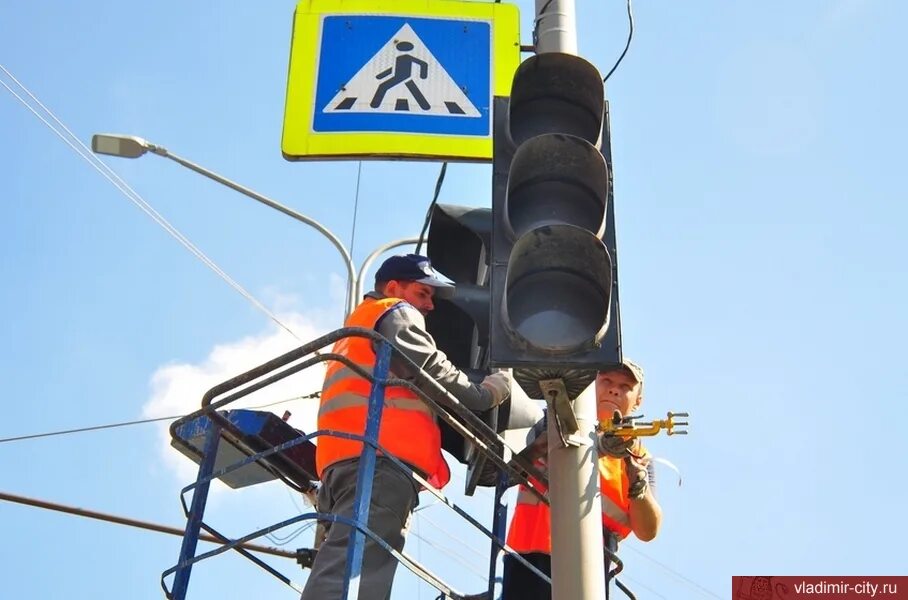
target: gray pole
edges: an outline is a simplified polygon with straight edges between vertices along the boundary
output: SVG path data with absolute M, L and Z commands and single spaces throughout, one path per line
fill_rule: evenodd
M 594 442 L 594 430 L 596 419 L 596 397 L 593 383 L 572 402 L 579 429 L 574 439 L 580 439 L 580 445 L 564 445 L 555 425 L 555 409 L 552 397 L 548 398 L 548 453 L 549 495 L 551 506 L 552 555 L 552 600 L 600 600 L 605 597 L 604 557 L 597 455 Z M 555 52 L 577 55 L 576 17 L 574 0 L 536 0 L 536 53 Z

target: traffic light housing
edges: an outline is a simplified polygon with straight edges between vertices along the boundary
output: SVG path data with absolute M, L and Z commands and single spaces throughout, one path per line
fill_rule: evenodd
M 488 359 L 490 299 L 489 279 L 492 215 L 491 209 L 439 204 L 432 207 L 427 237 L 427 254 L 434 268 L 455 282 L 453 297 L 436 299 L 434 308 L 426 317 L 427 330 L 433 337 L 438 347 L 454 365 L 466 373 L 475 384 L 491 372 Z M 478 415 L 499 434 L 509 429 L 521 429 L 533 426 L 541 417 L 541 409 L 515 386 L 511 398 L 498 407 Z M 461 462 L 470 464 L 466 493 L 471 494 L 475 485 L 494 485 L 494 477 L 490 480 L 481 480 L 483 463 L 462 437 L 445 423 L 441 421 L 442 447 Z
M 491 365 L 514 368 L 519 382 L 562 377 L 571 392 L 578 392 L 590 382 L 597 367 L 620 362 L 620 335 L 617 305 L 617 290 L 608 121 L 602 77 L 594 66 L 578 56 L 548 52 L 526 59 L 515 73 L 510 100 L 496 99 L 493 181 L 490 350 Z M 534 396 L 540 392 L 530 383 L 527 392 Z
M 426 317 L 427 327 L 437 345 L 459 369 L 486 369 L 488 365 L 489 299 L 488 277 L 491 230 L 491 209 L 437 204 L 432 209 L 427 237 L 427 254 L 434 268 L 455 282 L 454 296 L 448 299 L 435 299 L 435 309 Z

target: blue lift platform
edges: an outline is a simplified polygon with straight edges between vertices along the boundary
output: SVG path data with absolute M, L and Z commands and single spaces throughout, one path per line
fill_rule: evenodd
M 177 564 L 162 573 L 161 584 L 168 600 L 185 600 L 193 565 L 232 549 L 291 586 L 291 580 L 241 546 L 253 540 L 302 521 L 315 520 L 347 524 L 351 529 L 343 600 L 357 597 L 366 536 L 372 539 L 412 572 L 437 589 L 443 599 L 462 600 L 493 599 L 496 567 L 499 552 L 508 552 L 546 582 L 551 580 L 504 544 L 506 508 L 500 501 L 506 488 L 519 482 L 525 485 L 547 504 L 548 496 L 531 479 L 547 484 L 547 477 L 534 466 L 530 452 L 515 453 L 500 436 L 414 364 L 415 380 L 394 379 L 389 369 L 392 355 L 401 360 L 408 360 L 376 331 L 362 328 L 343 328 L 321 337 L 213 387 L 202 397 L 202 408 L 173 422 L 170 429 L 173 446 L 200 465 L 196 481 L 182 489 L 181 501 L 187 522 Z M 490 539 L 489 589 L 483 595 L 469 596 L 456 590 L 405 553 L 396 551 L 367 527 L 376 456 L 380 452 L 427 491 Z M 499 475 L 491 530 L 444 496 L 411 468 L 383 450 L 377 442 L 386 386 L 403 386 L 418 394 L 443 422 L 473 445 L 476 452 L 498 469 Z M 279 479 L 298 492 L 308 493 L 317 489 L 314 438 L 327 435 L 362 441 L 353 518 L 318 512 L 305 513 L 234 539 L 220 533 L 203 520 L 211 481 L 217 478 L 234 489 Z M 230 403 L 305 369 L 326 361 L 339 361 L 371 383 L 366 429 L 363 436 L 323 429 L 309 434 L 297 430 L 271 412 L 224 408 Z M 335 342 L 348 337 L 370 338 L 376 347 L 377 361 L 372 373 L 329 349 Z M 222 546 L 201 554 L 195 553 L 202 529 L 222 541 Z M 309 567 L 316 551 L 303 549 L 297 553 L 297 563 Z M 621 564 L 613 554 L 614 568 L 607 574 L 610 580 L 621 570 Z M 186 503 L 186 494 L 192 491 L 191 504 Z M 166 581 L 173 576 L 172 586 Z

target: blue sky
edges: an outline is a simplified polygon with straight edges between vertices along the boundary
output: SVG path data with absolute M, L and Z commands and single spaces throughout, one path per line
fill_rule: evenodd
M 647 414 L 690 410 L 691 436 L 654 440 L 650 447 L 682 468 L 682 488 L 664 470 L 658 492 L 667 517 L 659 539 L 625 545 L 627 581 L 641 599 L 727 597 L 732 574 L 904 575 L 906 442 L 899 421 L 908 378 L 903 341 L 907 333 L 904 221 L 905 23 L 908 8 L 894 0 L 821 0 L 733 3 L 714 0 L 697 4 L 637 2 L 635 43 L 608 86 L 612 115 L 623 329 L 626 351 L 647 369 Z M 4 410 L 0 438 L 185 412 L 197 406 L 205 389 L 297 344 L 142 213 L 5 90 L 0 88 L 0 170 L 4 200 L 0 252 Z M 350 245 L 357 162 L 286 163 L 279 152 L 293 3 L 69 2 L 45 2 L 0 4 L 0 61 L 86 144 L 97 131 L 137 134 L 260 191 L 320 221 Z M 159 157 L 107 162 L 155 208 L 304 340 L 340 325 L 344 270 L 334 247 L 312 230 Z M 193 463 L 168 448 L 162 426 L 139 426 L 0 444 L 0 491 L 180 526 L 178 491 L 193 479 Z M 180 539 L 3 502 L 0 507 L 3 573 L 8 597 L 161 598 L 158 577 L 177 560 Z M 362 171 L 353 255 L 356 263 L 385 241 L 417 234 L 439 170 L 434 163 L 366 162 Z M 486 545 L 437 505 L 420 512 L 406 549 L 462 591 L 481 590 Z M 212 525 L 235 535 L 296 514 L 303 502 L 271 484 L 240 491 L 215 490 L 208 513 Z M 195 568 L 189 596 L 297 598 L 293 591 L 240 558 L 224 555 Z M 605 72 L 623 48 L 627 26 L 624 1 L 578 3 L 580 53 Z M 485 165 L 451 165 L 439 200 L 487 207 L 490 201 L 490 168 Z M 318 388 L 317 375 L 258 397 L 257 403 L 276 402 Z M 394 598 L 434 598 L 432 591 L 401 572 Z M 293 422 L 304 427 L 312 418 L 312 404 L 295 402 Z M 528 44 L 533 3 L 521 0 L 523 41 Z M 488 519 L 487 493 L 465 505 Z M 278 558 L 273 562 L 299 583 L 306 574 Z M 288 542 L 290 549 L 310 545 L 311 533 Z

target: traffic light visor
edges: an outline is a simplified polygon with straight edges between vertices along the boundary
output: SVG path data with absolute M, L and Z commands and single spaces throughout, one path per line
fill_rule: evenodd
M 515 240 L 530 230 L 543 225 L 564 223 L 584 228 L 600 238 L 604 231 L 609 178 L 606 160 L 597 149 L 584 139 L 572 135 L 547 134 L 534 137 L 519 147 L 514 155 L 509 176 L 504 215 L 511 240 Z
M 519 66 L 515 74 L 511 93 L 509 127 L 512 140 L 518 145 L 541 133 L 560 132 L 580 137 L 598 146 L 601 134 L 605 108 L 604 87 L 600 73 L 594 65 L 577 56 L 560 53 L 544 53 L 530 57 Z

